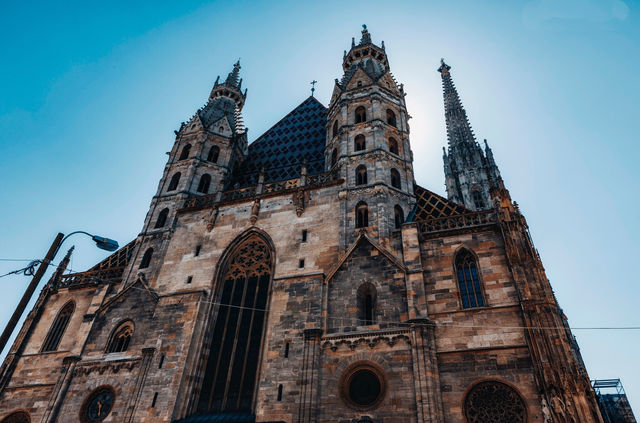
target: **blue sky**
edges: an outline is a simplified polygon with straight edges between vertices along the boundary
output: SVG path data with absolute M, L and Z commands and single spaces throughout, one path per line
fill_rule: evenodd
M 123 245 L 138 234 L 173 141 L 173 130 L 202 106 L 217 75 L 225 76 L 239 57 L 248 98 L 243 114 L 252 141 L 308 96 L 311 80 L 318 80 L 316 97 L 327 105 L 335 78 L 341 76 L 341 55 L 366 22 L 376 44 L 384 39 L 393 74 L 406 87 L 417 183 L 445 195 L 441 150 L 446 141 L 440 77 L 436 70 L 440 58 L 445 56 L 478 139 L 488 139 L 508 188 L 524 213 L 560 303 L 573 327 L 610 326 L 639 326 L 640 289 L 635 266 L 639 251 L 640 228 L 638 191 L 640 150 L 638 136 L 640 85 L 640 4 L 634 0 L 536 0 L 528 1 L 411 2 L 192 2 L 4 2 L 0 7 L 0 194 L 0 258 L 42 258 L 58 230 L 65 233 L 79 229 L 111 236 Z M 591 378 L 622 378 L 632 405 L 640 414 L 640 367 L 637 363 L 640 331 L 575 330 Z M 0 324 L 3 328 L 28 281 L 24 275 L 0 278 Z M 82 236 L 75 236 L 64 247 L 76 246 L 71 268 L 82 271 L 107 255 Z M 0 261 L 0 275 L 24 264 Z

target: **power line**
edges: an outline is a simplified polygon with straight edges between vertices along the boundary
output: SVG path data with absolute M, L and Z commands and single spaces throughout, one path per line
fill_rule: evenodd
M 435 324 L 435 326 L 441 326 L 463 328 L 501 329 L 519 329 L 542 330 L 565 330 L 565 326 L 555 327 L 542 327 L 520 326 L 500 326 L 468 325 L 460 324 L 462 325 L 443 323 L 428 323 L 384 321 L 375 323 L 392 324 L 403 326 L 431 326 Z M 570 330 L 640 330 L 640 326 L 618 326 L 616 327 L 571 327 Z M 208 304 L 247 310 L 262 312 L 269 312 L 269 310 L 217 302 L 209 301 L 202 301 Z M 337 320 L 343 322 L 361 322 L 361 319 L 348 317 L 333 317 L 325 316 L 320 319 Z M 134 287 L 130 288 L 146 291 L 146 289 Z M 279 311 L 279 313 L 271 312 L 280 315 L 286 314 Z

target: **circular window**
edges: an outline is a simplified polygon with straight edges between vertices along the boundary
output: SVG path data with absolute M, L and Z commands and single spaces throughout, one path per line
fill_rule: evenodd
M 345 371 L 342 376 L 340 383 L 342 400 L 350 407 L 359 410 L 367 410 L 372 409 L 379 405 L 384 398 L 386 388 L 384 375 L 381 369 L 374 365 L 369 363 L 357 363 Z
M 467 393 L 464 404 L 465 414 L 469 423 L 480 423 L 490 421 L 498 423 L 526 423 L 527 419 L 526 407 L 520 395 L 511 387 L 503 383 L 495 381 L 485 381 L 477 384 Z
M 93 391 L 85 401 L 81 410 L 81 421 L 88 423 L 102 422 L 110 413 L 113 407 L 115 398 L 115 394 L 112 388 L 107 386 L 103 386 Z

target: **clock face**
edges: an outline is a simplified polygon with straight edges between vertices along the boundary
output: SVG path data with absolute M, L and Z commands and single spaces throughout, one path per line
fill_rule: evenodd
M 85 413 L 85 420 L 89 422 L 101 422 L 110 412 L 113 406 L 114 400 L 113 393 L 109 390 L 101 390 L 94 393 L 89 399 Z

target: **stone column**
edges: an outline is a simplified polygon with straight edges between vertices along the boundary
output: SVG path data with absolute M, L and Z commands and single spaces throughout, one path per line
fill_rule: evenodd
M 428 319 L 415 319 L 410 322 L 415 324 L 412 327 L 412 352 L 415 392 L 418 422 L 423 423 L 441 423 L 444 421 L 440 391 L 439 375 L 435 347 L 435 325 Z
M 312 423 L 317 421 L 317 404 L 319 377 L 319 370 L 320 340 L 322 333 L 322 329 L 306 329 L 303 334 L 304 338 L 303 357 L 303 364 L 299 406 L 298 419 L 298 423 Z
M 142 351 L 143 356 L 141 361 L 140 368 L 136 382 L 135 387 L 129 400 L 129 404 L 127 405 L 127 409 L 124 421 L 128 423 L 132 423 L 135 412 L 146 378 L 151 361 L 155 352 L 155 347 L 150 347 L 148 348 L 143 348 Z
M 58 414 L 66 396 L 66 393 L 72 380 L 76 365 L 81 359 L 79 356 L 68 356 L 63 359 L 63 365 L 60 375 L 52 393 L 49 403 L 41 421 L 43 423 L 54 423 L 57 419 Z

